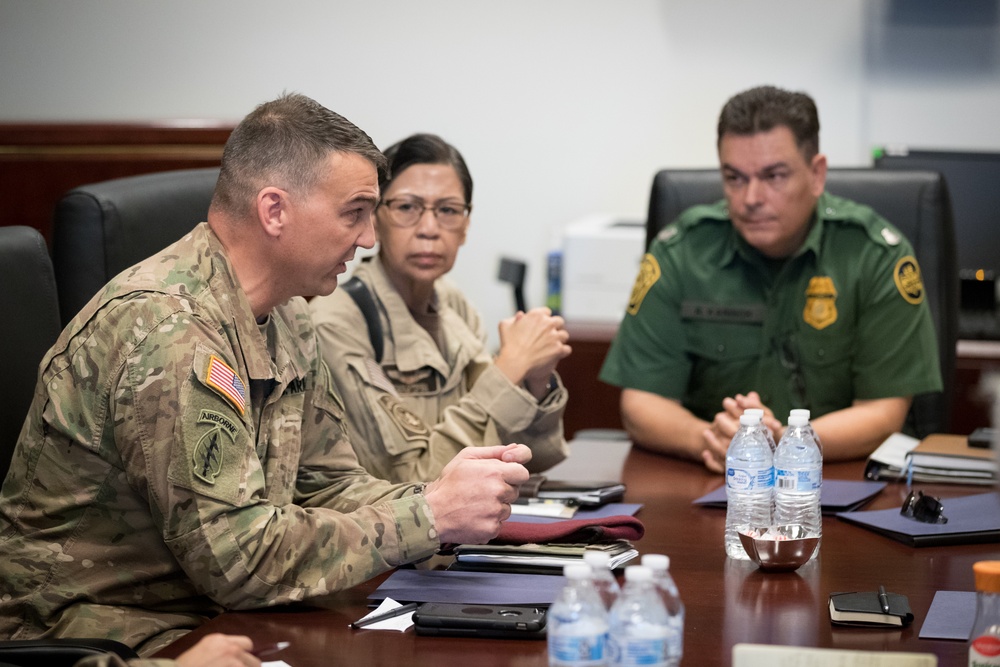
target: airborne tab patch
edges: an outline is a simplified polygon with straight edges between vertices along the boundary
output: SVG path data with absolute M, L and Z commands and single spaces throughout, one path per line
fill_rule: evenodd
M 925 292 L 919 267 L 914 256 L 907 256 L 900 259 L 895 266 L 893 277 L 898 290 L 903 298 L 909 303 L 916 305 L 923 301 Z
M 214 389 L 230 402 L 242 415 L 245 411 L 246 399 L 246 387 L 234 370 L 216 355 L 211 355 L 206 372 L 205 384 Z
M 222 469 L 225 445 L 224 438 L 228 437 L 230 442 L 235 442 L 236 435 L 239 431 L 239 426 L 223 414 L 208 410 L 202 410 L 198 419 L 198 423 L 206 423 L 213 426 L 207 432 L 203 434 L 195 446 L 192 458 L 193 474 L 207 484 L 214 485 L 215 481 Z

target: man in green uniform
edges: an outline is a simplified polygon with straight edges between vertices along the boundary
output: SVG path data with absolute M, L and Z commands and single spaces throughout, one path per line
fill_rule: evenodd
M 495 536 L 527 474 L 530 451 L 523 444 L 465 449 L 427 487 L 376 480 L 360 468 L 345 429 L 343 406 L 318 355 L 315 333 L 303 295 L 329 294 L 357 248 L 374 245 L 373 212 L 379 199 L 378 172 L 385 159 L 362 130 L 305 96 L 288 95 L 258 107 L 233 132 L 224 149 L 221 172 L 206 222 L 160 253 L 115 277 L 72 321 L 42 362 L 36 393 L 0 497 L 0 637 L 106 637 L 128 643 L 147 656 L 224 609 L 248 609 L 317 598 L 351 586 L 396 566 L 432 556 L 443 543 L 487 541 Z
M 626 314 L 600 374 L 602 380 L 622 387 L 622 419 L 633 441 L 652 450 L 702 461 L 712 470 L 722 473 L 727 446 L 744 408 L 764 407 L 767 424 L 780 436 L 783 420 L 791 408 L 809 408 L 827 461 L 865 456 L 904 423 L 913 395 L 942 389 L 933 325 L 912 248 L 899 231 L 867 207 L 824 192 L 827 162 L 818 144 L 819 123 L 815 105 L 807 95 L 762 86 L 734 96 L 723 109 L 718 126 L 718 146 L 725 201 L 688 210 L 660 233 L 644 258 Z

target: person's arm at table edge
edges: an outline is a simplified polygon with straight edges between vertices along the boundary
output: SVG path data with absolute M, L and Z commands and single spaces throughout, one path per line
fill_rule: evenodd
M 703 462 L 702 452 L 704 448 L 703 432 L 711 425 L 694 415 L 677 401 L 649 392 L 636 389 L 624 388 L 621 393 L 620 410 L 624 427 L 630 438 L 636 445 L 653 452 L 681 457 L 686 459 Z
M 864 400 L 855 400 L 851 406 L 822 416 L 812 420 L 812 426 L 822 443 L 824 462 L 830 462 L 864 458 L 871 454 L 881 443 L 893 433 L 901 431 L 912 401 L 912 397 L 891 397 L 887 398 Z

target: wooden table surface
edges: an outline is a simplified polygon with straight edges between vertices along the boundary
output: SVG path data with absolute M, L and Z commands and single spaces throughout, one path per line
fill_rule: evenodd
M 920 640 L 917 636 L 936 590 L 973 591 L 972 565 L 979 560 L 1000 558 L 999 544 L 913 548 L 831 517 L 824 518 L 820 558 L 791 573 L 763 573 L 750 562 L 727 560 L 723 550 L 724 510 L 693 506 L 690 502 L 721 485 L 723 479 L 698 465 L 669 459 L 634 448 L 626 456 L 621 477 L 627 486 L 626 501 L 644 503 L 639 515 L 647 534 L 635 544 L 640 553 L 665 553 L 671 557 L 671 569 L 686 607 L 683 666 L 731 665 L 732 646 L 741 642 L 873 650 L 936 653 L 942 667 L 967 664 L 965 642 Z M 412 631 L 402 632 L 351 630 L 347 624 L 367 613 L 366 598 L 384 579 L 386 574 L 324 602 L 323 607 L 285 607 L 273 610 L 225 613 L 164 650 L 160 655 L 172 658 L 209 631 L 248 634 L 256 643 L 290 641 L 292 646 L 273 659 L 282 659 L 294 667 L 316 667 L 332 665 L 402 665 L 420 667 L 473 664 L 477 667 L 543 667 L 547 665 L 545 641 L 467 639 L 416 637 Z M 909 628 L 893 630 L 832 627 L 828 613 L 828 595 L 833 592 L 876 589 L 878 585 L 907 595 L 916 620 Z M 890 483 L 866 509 L 899 507 L 908 490 L 903 483 Z M 863 462 L 828 464 L 823 472 L 827 479 L 862 479 Z M 984 492 L 985 488 L 950 485 L 919 485 L 921 489 L 944 498 Z M 607 471 L 598 452 L 573 444 L 574 458 L 585 457 L 597 473 Z

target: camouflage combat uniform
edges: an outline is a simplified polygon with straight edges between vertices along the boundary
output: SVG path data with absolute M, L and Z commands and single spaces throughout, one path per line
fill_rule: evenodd
M 462 447 L 520 442 L 529 446 L 534 454 L 527 468 L 533 472 L 543 471 L 564 459 L 568 451 L 563 435 L 562 419 L 568 395 L 556 376 L 556 387 L 540 402 L 524 389 L 513 384 L 496 368 L 486 347 L 486 334 L 478 313 L 456 287 L 443 278 L 436 282 L 432 313 L 427 315 L 437 329 L 439 341 L 418 323 L 387 276 L 378 256 L 359 266 L 354 273 L 369 289 L 378 307 L 383 330 L 384 354 L 380 364 L 376 364 L 367 326 L 361 312 L 344 289 L 310 303 L 320 342 L 320 349 L 331 370 L 337 390 L 347 403 L 349 434 L 361 463 L 375 476 L 394 481 L 431 480 Z
M 440 547 L 428 505 L 413 485 L 394 485 L 372 478 L 360 467 L 343 428 L 344 410 L 316 353 L 316 341 L 305 301 L 296 298 L 272 311 L 264 324 L 256 323 L 220 241 L 205 223 L 175 244 L 117 277 L 74 319 L 42 362 L 40 381 L 0 499 L 0 636 L 21 639 L 52 636 L 107 637 L 125 642 L 147 655 L 227 608 L 246 609 L 305 600 L 350 587 L 396 565 L 432 555 Z

